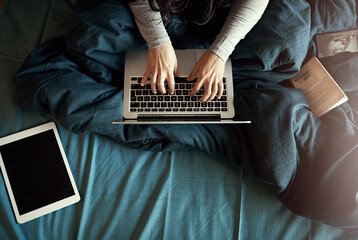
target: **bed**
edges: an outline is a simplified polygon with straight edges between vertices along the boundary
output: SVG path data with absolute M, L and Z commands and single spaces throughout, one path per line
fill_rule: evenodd
M 294 214 L 278 200 L 272 187 L 252 177 L 240 168 L 197 149 L 187 149 L 180 151 L 157 152 L 140 150 L 119 144 L 106 136 L 95 134 L 73 133 L 57 123 L 58 130 L 74 176 L 82 198 L 79 203 L 24 224 L 17 224 L 12 211 L 3 180 L 0 181 L 0 239 L 357 239 L 357 235 L 346 233 L 339 229 Z M 0 16 L 0 137 L 53 120 L 51 116 L 26 112 L 19 107 L 14 95 L 13 77 L 29 53 L 42 43 L 61 36 L 68 30 L 74 6 L 74 0 L 37 0 L 31 1 L 19 0 L 5 1 Z

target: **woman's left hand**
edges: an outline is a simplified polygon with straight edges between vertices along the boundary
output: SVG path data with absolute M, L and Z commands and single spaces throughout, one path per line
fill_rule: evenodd
M 204 86 L 205 89 L 204 94 L 199 100 L 199 102 L 210 101 L 217 95 L 218 99 L 220 99 L 223 93 L 224 88 L 223 87 L 223 80 L 222 82 L 225 66 L 225 62 L 218 56 L 209 50 L 207 50 L 199 60 L 196 64 L 191 74 L 186 80 L 190 81 L 194 80 L 197 75 L 198 77 L 196 83 L 193 88 L 189 94 L 191 96 L 193 96 Z

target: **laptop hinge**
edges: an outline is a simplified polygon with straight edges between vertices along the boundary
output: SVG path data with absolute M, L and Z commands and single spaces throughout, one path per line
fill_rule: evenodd
M 139 120 L 137 121 L 210 121 L 221 120 L 221 115 L 219 114 L 200 114 L 196 115 L 192 114 L 177 114 L 179 115 L 174 114 L 170 114 L 164 115 L 166 114 L 161 115 L 157 114 L 139 114 L 137 119 Z

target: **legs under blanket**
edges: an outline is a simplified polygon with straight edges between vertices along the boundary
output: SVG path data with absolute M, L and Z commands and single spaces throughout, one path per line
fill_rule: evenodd
M 123 144 L 142 149 L 156 151 L 170 151 L 188 148 L 197 148 L 237 165 L 257 178 L 276 187 L 279 199 L 294 212 L 336 226 L 353 230 L 358 228 L 356 208 L 356 195 L 358 187 L 354 172 L 358 155 L 356 148 L 358 141 L 356 124 L 358 103 L 355 74 L 353 66 L 358 63 L 358 57 L 352 54 L 343 56 L 345 64 L 337 64 L 337 60 L 326 60 L 327 70 L 334 69 L 338 77 L 340 72 L 348 68 L 351 72 L 349 76 L 344 78 L 345 90 L 349 92 L 350 102 L 332 111 L 320 120 L 314 117 L 309 108 L 301 91 L 281 85 L 282 81 L 297 73 L 306 56 L 312 35 L 311 28 L 311 16 L 314 6 L 304 1 L 273 1 L 260 22 L 253 30 L 237 47 L 232 57 L 234 67 L 236 110 L 241 118 L 253 120 L 251 125 L 141 125 L 112 125 L 111 121 L 120 119 L 122 115 L 123 79 L 123 68 L 124 52 L 129 49 L 145 48 L 145 43 L 138 31 L 127 7 L 119 1 L 108 0 L 106 1 L 91 1 L 78 5 L 73 20 L 71 29 L 65 39 L 58 39 L 44 45 L 32 52 L 15 78 L 17 97 L 22 108 L 28 111 L 50 114 L 71 131 L 95 133 L 105 135 Z M 198 34 L 183 25 L 176 30 L 169 30 L 174 47 L 200 48 L 208 46 L 212 37 L 206 33 Z

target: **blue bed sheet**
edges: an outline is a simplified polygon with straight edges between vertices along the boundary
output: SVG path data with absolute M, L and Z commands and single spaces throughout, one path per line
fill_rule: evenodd
M 82 134 L 70 132 L 58 124 L 59 132 L 73 173 L 82 198 L 81 202 L 56 212 L 21 225 L 16 224 L 3 181 L 0 179 L 0 239 L 357 239 L 355 235 L 347 234 L 338 229 L 297 216 L 284 207 L 275 196 L 275 189 L 254 179 L 235 166 L 195 149 L 157 153 L 134 149 L 119 144 L 107 137 L 94 134 Z M 19 107 L 14 97 L 13 77 L 23 63 L 25 57 L 42 42 L 62 35 L 67 31 L 74 2 L 61 0 L 37 1 L 13 0 L 6 1 L 0 17 L 0 137 L 52 120 L 51 116 L 24 112 Z

